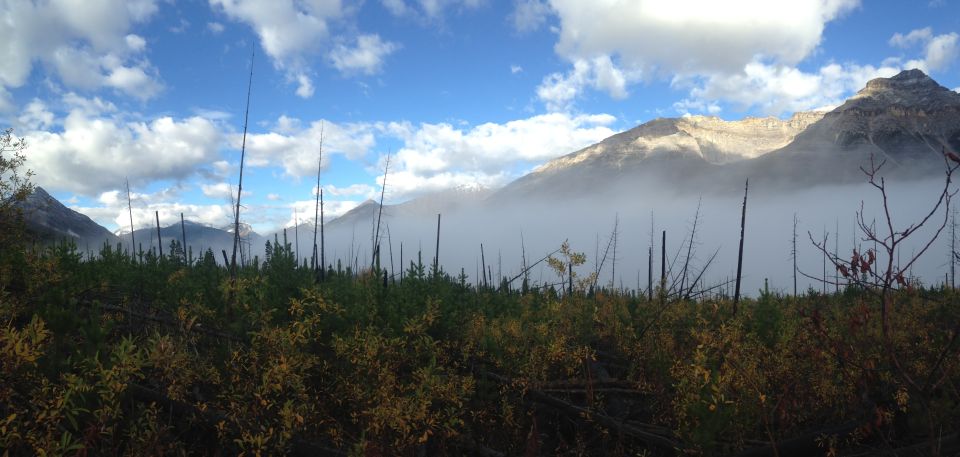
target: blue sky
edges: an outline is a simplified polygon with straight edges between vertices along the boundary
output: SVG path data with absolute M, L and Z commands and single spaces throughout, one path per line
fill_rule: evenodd
M 165 224 L 179 220 L 179 214 L 215 226 L 230 222 L 230 194 L 236 187 L 247 80 L 253 51 L 253 79 L 244 187 L 245 220 L 264 233 L 311 213 L 321 132 L 324 139 L 322 186 L 331 218 L 380 193 L 385 155 L 392 154 L 386 197 L 392 203 L 456 187 L 499 187 L 547 161 L 654 118 L 701 114 L 737 119 L 747 116 L 788 116 L 794 111 L 833 107 L 875 77 L 889 76 L 905 68 L 920 67 L 946 87 L 960 88 L 960 8 L 956 1 L 860 1 L 530 0 L 208 0 L 0 0 L 0 122 L 28 140 L 28 159 L 38 184 L 111 230 L 126 224 L 125 178 L 130 180 L 136 225 L 150 225 L 156 210 Z

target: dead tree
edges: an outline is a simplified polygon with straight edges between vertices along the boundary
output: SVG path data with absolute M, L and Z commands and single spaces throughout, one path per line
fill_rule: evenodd
M 749 181 L 747 179 L 745 186 L 745 191 L 742 209 L 741 228 L 738 254 L 737 273 L 733 306 L 733 314 L 736 315 L 740 297 L 742 274 L 743 249 L 744 245 L 745 221 L 747 200 Z
M 248 90 L 246 102 L 241 150 L 241 156 L 238 185 L 238 190 L 236 200 L 234 227 L 234 235 L 233 252 L 231 260 L 231 279 L 236 280 L 237 273 L 236 258 L 240 240 L 240 213 L 242 190 L 242 183 L 245 153 L 245 146 L 248 127 L 250 100 L 252 86 L 253 64 L 254 53 L 252 49 L 248 85 Z
M 797 237 L 797 232 L 798 218 L 795 212 L 793 221 L 792 244 L 791 257 L 793 265 L 793 294 L 795 298 L 797 295 L 797 249 L 796 245 Z
M 159 258 L 163 258 L 162 243 L 161 230 L 159 218 L 159 212 L 155 210 L 156 224 L 158 240 L 158 248 Z
M 136 263 L 136 245 L 135 240 L 133 220 L 132 213 L 132 207 L 130 193 L 129 181 L 125 180 L 126 191 L 128 203 L 128 210 L 130 227 L 131 245 L 131 255 L 133 258 Z
M 181 211 L 181 229 L 182 233 L 183 253 L 184 263 L 189 265 L 190 261 L 187 255 L 187 248 L 185 230 L 184 216 Z
M 381 223 L 386 184 L 386 180 L 389 172 L 390 154 L 388 154 L 386 158 L 385 169 L 381 192 L 375 231 L 371 265 L 371 269 L 373 269 L 375 261 L 379 257 L 380 247 L 380 227 Z M 376 262 L 376 267 L 379 268 L 379 262 Z
M 319 213 L 321 205 L 322 193 L 320 182 L 322 166 L 322 150 L 323 142 L 324 124 L 321 122 L 321 130 L 319 150 L 318 165 L 315 207 L 314 229 L 313 238 L 313 245 L 311 259 L 311 268 L 318 279 L 322 276 L 321 270 L 324 268 L 322 260 L 318 259 L 317 232 L 318 225 L 323 220 Z

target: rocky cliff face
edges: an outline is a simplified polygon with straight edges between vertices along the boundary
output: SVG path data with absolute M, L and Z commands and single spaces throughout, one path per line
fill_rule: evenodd
M 65 206 L 51 196 L 42 187 L 36 187 L 33 193 L 26 198 L 19 206 L 22 210 L 28 231 L 44 242 L 58 242 L 66 239 L 75 241 L 82 250 L 88 246 L 96 251 L 105 242 L 112 244 L 117 242 L 117 238 L 108 230 L 96 223 L 88 217 Z
M 829 149 L 849 150 L 862 149 L 902 166 L 904 160 L 913 161 L 932 160 L 939 163 L 943 147 L 954 150 L 960 149 L 960 94 L 941 86 L 919 70 L 908 70 L 890 78 L 878 78 L 867 83 L 866 87 L 800 135 L 790 149 Z
M 555 194 L 584 186 L 604 187 L 614 183 L 636 187 L 637 183 L 659 182 L 659 189 L 687 188 L 702 192 L 740 188 L 745 178 L 787 189 L 826 183 L 862 182 L 860 167 L 872 157 L 888 162 L 887 169 L 904 176 L 917 177 L 941 171 L 943 166 L 941 149 L 960 150 L 960 94 L 941 86 L 919 70 L 908 70 L 890 78 L 874 79 L 842 105 L 831 111 L 798 113 L 788 119 L 766 118 L 748 118 L 738 121 L 726 121 L 713 117 L 696 116 L 654 120 L 611 137 L 599 143 L 551 161 L 506 187 L 499 193 Z
M 801 132 L 824 116 L 825 112 L 800 112 L 785 121 L 774 117 L 758 118 L 748 118 L 738 121 L 727 121 L 711 116 L 691 116 L 679 118 L 660 118 L 609 138 L 599 143 L 551 161 L 538 168 L 536 172 L 546 172 L 580 164 L 601 163 L 611 164 L 620 168 L 627 163 L 662 154 L 680 154 L 701 158 L 711 164 L 724 164 L 757 157 L 787 145 Z

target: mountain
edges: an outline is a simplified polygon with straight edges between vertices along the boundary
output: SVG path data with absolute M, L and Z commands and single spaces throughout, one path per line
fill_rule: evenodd
M 105 243 L 115 244 L 118 240 L 115 235 L 86 216 L 67 207 L 51 196 L 41 187 L 36 187 L 33 192 L 22 202 L 18 204 L 22 211 L 28 232 L 45 242 L 55 242 L 67 239 L 74 240 L 80 249 L 89 248 L 96 250 Z
M 941 86 L 921 71 L 915 69 L 902 72 L 890 78 L 879 78 L 869 81 L 862 90 L 801 133 L 790 144 L 759 159 L 747 167 L 750 175 L 761 177 L 779 178 L 788 175 L 803 179 L 801 184 L 812 184 L 826 180 L 837 182 L 863 182 L 864 176 L 858 167 L 869 163 L 871 154 L 876 162 L 885 161 L 884 169 L 896 176 L 912 178 L 943 172 L 943 150 L 960 150 L 960 94 Z
M 183 226 L 179 223 L 165 227 L 161 227 L 160 232 L 164 253 L 169 255 L 169 249 L 172 239 L 182 244 L 182 239 L 186 237 L 186 244 L 192 252 L 193 258 L 199 257 L 208 249 L 212 249 L 217 260 L 222 262 L 222 251 L 226 251 L 229 257 L 232 253 L 234 240 L 233 225 L 222 229 L 190 221 L 184 221 Z M 263 257 L 264 237 L 254 232 L 249 225 L 241 224 L 241 242 L 245 253 L 250 252 L 250 257 L 257 256 Z M 145 250 L 157 247 L 157 231 L 156 227 L 138 229 L 134 231 L 134 238 L 137 244 Z M 130 242 L 130 236 L 128 232 L 119 236 L 120 240 L 127 246 Z
M 739 121 L 724 121 L 714 117 L 694 116 L 678 118 L 659 118 L 549 162 L 497 192 L 493 200 L 539 195 L 576 195 L 584 188 L 633 189 L 645 184 L 653 188 L 675 192 L 725 192 L 740 189 L 747 177 L 784 190 L 826 183 L 863 182 L 863 176 L 859 169 L 873 155 L 879 160 L 887 160 L 889 169 L 900 175 L 910 177 L 924 176 L 942 169 L 941 147 L 960 151 L 960 94 L 941 86 L 919 70 L 908 70 L 890 78 L 877 78 L 840 106 L 828 112 L 800 112 L 785 120 L 774 118 L 749 118 Z

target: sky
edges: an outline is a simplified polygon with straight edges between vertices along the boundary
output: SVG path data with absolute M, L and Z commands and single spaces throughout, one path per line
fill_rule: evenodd
M 946 87 L 960 91 L 960 6 L 956 0 L 784 0 L 365 0 L 0 0 L 0 124 L 28 142 L 26 152 L 34 183 L 111 230 L 128 226 L 125 182 L 129 182 L 136 227 L 150 226 L 158 210 L 162 224 L 178 223 L 180 216 L 217 227 L 231 222 L 231 195 L 235 195 L 244 144 L 242 218 L 262 234 L 312 217 L 319 165 L 327 218 L 344 213 L 366 199 L 379 197 L 388 156 L 387 204 L 457 188 L 497 188 L 553 159 L 655 118 L 703 114 L 730 120 L 751 116 L 789 117 L 794 111 L 833 108 L 874 78 L 891 76 L 904 69 L 920 68 Z M 244 143 L 245 107 L 251 70 L 249 114 Z

